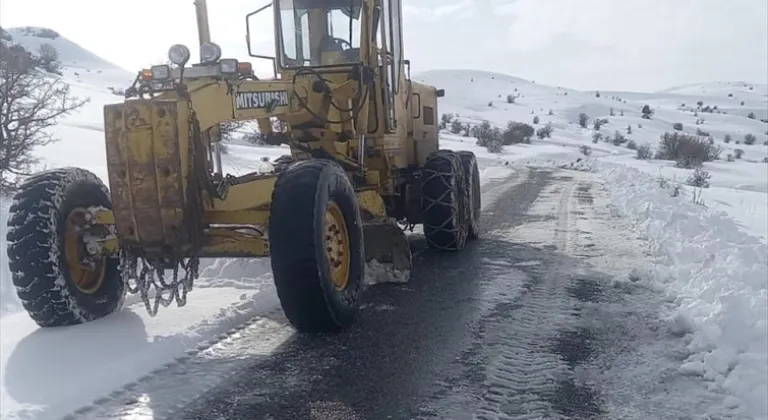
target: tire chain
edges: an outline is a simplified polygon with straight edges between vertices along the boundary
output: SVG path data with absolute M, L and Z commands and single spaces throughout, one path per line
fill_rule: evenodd
M 207 173 L 206 165 L 193 159 L 201 154 L 196 150 L 201 144 L 201 134 L 198 120 L 186 89 L 182 88 L 178 93 L 187 99 L 188 113 L 189 156 L 193 158 L 187 192 L 188 204 L 188 214 L 191 220 L 192 244 L 192 251 L 185 257 L 174 256 L 170 259 L 148 258 L 129 247 L 123 247 L 120 252 L 120 272 L 128 293 L 134 294 L 138 293 L 150 316 L 154 317 L 158 312 L 160 306 L 168 307 L 174 300 L 179 308 L 186 305 L 188 293 L 193 289 L 194 281 L 199 275 L 200 257 L 197 255 L 203 240 L 199 233 L 202 228 L 202 199 L 200 195 L 203 187 L 212 190 L 210 180 L 206 177 L 207 183 L 199 186 L 201 174 Z M 214 191 L 226 196 L 229 179 L 225 179 Z M 170 281 L 166 281 L 165 268 L 171 266 L 173 273 Z M 184 269 L 184 275 L 179 277 L 179 268 Z M 149 295 L 154 290 L 154 296 Z
M 199 257 L 194 257 L 172 261 L 173 269 L 173 274 L 170 282 L 166 281 L 163 262 L 158 260 L 151 260 L 124 248 L 120 255 L 121 275 L 126 285 L 128 293 L 134 294 L 138 293 L 150 316 L 154 317 L 158 312 L 160 306 L 167 307 L 176 300 L 178 307 L 184 307 L 187 301 L 187 294 L 192 290 L 195 280 L 199 274 Z M 179 268 L 184 268 L 184 275 L 179 278 Z M 141 263 L 141 270 L 139 270 L 139 263 Z M 149 295 L 153 291 L 154 296 Z
M 451 203 L 449 196 L 453 190 L 453 186 L 449 180 L 453 179 L 454 184 L 460 181 L 450 172 L 442 172 L 431 169 L 424 169 L 421 181 L 423 185 L 434 178 L 439 178 L 446 187 L 442 195 L 434 199 L 422 193 L 422 199 L 428 202 L 427 206 L 423 208 L 422 212 L 425 213 L 433 207 L 438 206 L 454 207 L 459 203 Z M 448 217 L 441 225 L 437 226 L 423 222 L 424 225 L 436 230 L 448 232 L 455 238 L 458 232 L 462 220 L 457 220 L 458 223 L 451 229 L 446 228 L 446 225 L 453 220 Z M 453 250 L 457 247 L 456 238 L 451 243 L 445 246 L 441 246 L 437 244 L 432 244 L 437 248 L 443 250 Z M 457 195 L 462 193 L 459 190 L 460 184 L 456 190 Z M 441 156 L 435 158 L 444 159 L 448 159 Z M 459 201 L 459 196 L 455 198 Z

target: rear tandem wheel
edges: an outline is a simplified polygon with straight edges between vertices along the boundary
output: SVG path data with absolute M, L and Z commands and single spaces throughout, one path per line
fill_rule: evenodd
M 469 231 L 468 221 L 467 184 L 461 158 L 458 153 L 448 150 L 438 150 L 429 155 L 423 167 L 421 205 L 423 216 L 424 235 L 430 248 L 447 251 L 460 251 L 465 247 Z

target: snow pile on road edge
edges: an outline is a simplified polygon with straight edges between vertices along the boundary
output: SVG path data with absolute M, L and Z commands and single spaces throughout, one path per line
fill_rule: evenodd
M 724 213 L 711 211 L 694 203 L 682 195 L 675 197 L 651 176 L 636 169 L 621 165 L 601 163 L 595 167 L 606 182 L 613 204 L 639 222 L 653 242 L 654 264 L 650 280 L 658 286 L 665 286 L 679 307 L 670 325 L 680 333 L 685 333 L 690 353 L 681 367 L 682 372 L 701 376 L 731 394 L 725 404 L 749 418 L 768 418 L 768 403 L 765 398 L 768 393 L 768 302 L 768 249 L 759 239 L 741 232 L 733 220 Z

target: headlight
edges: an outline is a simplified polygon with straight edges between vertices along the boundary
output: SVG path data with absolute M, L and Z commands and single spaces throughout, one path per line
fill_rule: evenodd
M 237 73 L 238 69 L 238 61 L 235 59 L 222 59 L 219 63 L 221 73 L 226 74 L 233 74 Z
M 182 66 L 187 63 L 190 57 L 190 52 L 189 48 L 181 44 L 176 44 L 169 48 L 168 57 L 171 62 L 179 66 Z
M 200 59 L 201 63 L 208 64 L 218 61 L 221 56 L 221 49 L 216 43 L 208 42 L 204 43 L 200 46 Z
M 152 77 L 153 80 L 163 81 L 169 79 L 171 74 L 170 70 L 170 66 L 166 65 L 157 65 L 151 67 Z

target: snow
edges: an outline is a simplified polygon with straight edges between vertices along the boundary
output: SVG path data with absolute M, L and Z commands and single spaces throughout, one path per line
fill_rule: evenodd
M 550 122 L 554 130 L 551 138 L 532 140 L 532 144 L 505 146 L 501 153 L 490 153 L 475 144 L 475 139 L 441 130 L 442 148 L 473 150 L 477 155 L 483 181 L 491 190 L 506 187 L 499 184 L 523 165 L 556 165 L 597 172 L 603 179 L 617 212 L 643 231 L 654 246 L 646 266 L 634 267 L 633 276 L 674 304 L 675 312 L 667 323 L 685 342 L 689 352 L 678 368 L 729 394 L 728 404 L 745 418 L 768 419 L 765 396 L 768 392 L 768 256 L 768 169 L 767 125 L 759 120 L 768 117 L 768 87 L 764 84 L 724 81 L 675 87 L 654 93 L 610 92 L 582 92 L 562 87 L 548 86 L 502 74 L 476 71 L 436 70 L 415 75 L 414 79 L 446 89 L 446 96 L 440 99 L 439 112 L 457 114 L 460 121 L 475 123 L 486 120 L 502 128 L 511 120 L 530 123 L 536 115 L 540 120 L 537 128 Z M 152 319 L 134 296 L 128 298 L 125 310 L 88 325 L 40 331 L 23 312 L 11 283 L 5 255 L 5 235 L 9 200 L 3 197 L 0 201 L 0 372 L 0 416 L 4 419 L 55 419 L 86 405 L 184 356 L 190 350 L 220 338 L 234 327 L 257 315 L 262 293 L 270 283 L 269 260 L 240 260 L 222 259 L 206 261 L 185 308 L 166 308 Z M 122 100 L 110 90 L 128 87 L 134 73 L 116 67 L 62 37 L 47 40 L 35 35 L 40 30 L 9 30 L 15 41 L 34 49 L 44 41 L 58 48 L 65 80 L 71 84 L 74 95 L 91 99 L 81 111 L 65 119 L 54 132 L 62 140 L 35 152 L 47 167 L 76 165 L 90 170 L 107 181 L 102 125 L 102 105 Z M 695 134 L 699 128 L 710 133 L 726 155 L 743 148 L 745 157 L 732 163 L 724 160 L 706 163 L 703 167 L 712 174 L 711 187 L 702 190 L 699 204 L 693 203 L 693 189 L 683 184 L 692 171 L 673 167 L 672 162 L 634 159 L 635 151 L 603 141 L 592 143 L 593 127 L 581 128 L 577 122 L 579 113 L 610 120 L 599 131 L 607 137 L 618 131 L 639 144 L 657 145 L 660 134 L 672 131 L 672 123 L 681 122 L 686 133 Z M 258 147 L 233 142 L 222 160 L 234 175 L 257 170 L 264 155 L 272 159 L 288 153 L 286 147 Z M 699 101 L 727 113 L 694 113 Z M 656 112 L 651 120 L 641 119 L 640 111 L 646 103 Z M 749 132 L 758 138 L 754 145 L 735 144 Z M 589 158 L 581 154 L 582 145 L 591 149 Z M 519 95 L 512 104 L 505 101 L 508 94 Z M 731 144 L 722 142 L 726 133 L 734 138 Z M 745 118 L 752 111 L 758 118 Z M 633 134 L 625 134 L 629 124 Z
M 653 257 L 645 279 L 666 292 L 679 306 L 671 322 L 688 343 L 689 355 L 680 367 L 682 371 L 701 376 L 733 394 L 730 404 L 740 408 L 740 415 L 757 418 L 768 413 L 768 403 L 765 397 L 768 393 L 768 311 L 766 285 L 768 278 L 768 247 L 758 239 L 740 231 L 735 222 L 724 212 L 705 209 L 691 201 L 671 196 L 669 189 L 662 188 L 652 176 L 637 169 L 603 163 L 602 176 L 610 180 L 607 184 L 612 195 L 613 204 L 634 218 L 654 240 Z

